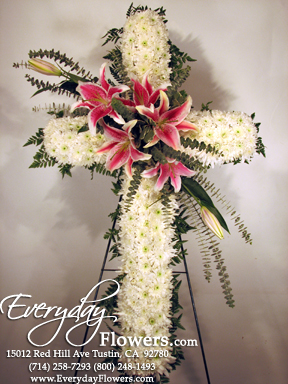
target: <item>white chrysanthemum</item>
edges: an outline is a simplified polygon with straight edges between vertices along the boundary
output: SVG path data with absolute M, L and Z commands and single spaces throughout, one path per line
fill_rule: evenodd
M 168 66 L 170 59 L 169 47 L 168 42 L 169 38 L 167 29 L 163 21 L 163 18 L 154 11 L 150 10 L 134 14 L 125 22 L 121 47 L 123 62 L 129 77 L 136 78 L 141 81 L 145 73 L 149 70 L 149 82 L 156 88 L 165 83 L 168 83 L 171 70 Z
M 91 166 L 94 162 L 101 163 L 105 163 L 105 155 L 98 155 L 94 152 L 106 141 L 105 136 L 100 133 L 96 134 L 96 136 L 91 136 L 89 131 L 78 133 L 79 129 L 87 123 L 87 116 L 81 116 L 79 117 L 69 117 L 54 119 L 50 120 L 44 131 L 44 145 L 47 152 L 50 156 L 56 158 L 57 161 L 62 164 L 70 164 L 76 166 Z
M 122 256 L 122 265 L 121 272 L 126 274 L 123 280 L 121 289 L 118 295 L 118 316 L 121 323 L 123 336 L 148 337 L 170 337 L 169 329 L 171 322 L 169 314 L 171 305 L 170 301 L 173 287 L 172 282 L 172 270 L 168 266 L 175 254 L 173 247 L 174 230 L 171 226 L 174 220 L 178 206 L 174 195 L 170 195 L 170 203 L 165 208 L 159 200 L 160 194 L 154 190 L 155 181 L 151 179 L 142 179 L 137 194 L 137 198 L 134 198 L 128 210 L 125 209 L 129 191 L 130 180 L 126 179 L 122 189 L 123 198 L 122 203 L 122 211 L 119 222 L 120 232 L 120 249 Z M 172 349 L 170 345 L 166 347 L 152 346 L 148 349 L 168 351 L 168 357 L 146 358 L 143 353 L 148 348 L 140 345 L 139 347 L 133 347 L 137 352 L 139 356 L 136 361 L 123 355 L 120 361 L 128 363 L 132 361 L 134 367 L 136 362 L 140 364 L 155 363 L 155 370 L 130 370 L 129 374 L 146 375 L 155 373 L 162 374 L 168 374 L 167 370 L 175 359 L 171 354 Z
M 233 162 L 238 159 L 243 162 L 250 159 L 254 155 L 256 146 L 257 135 L 257 131 L 251 117 L 242 112 L 224 112 L 216 110 L 202 112 L 198 111 L 191 111 L 186 119 L 194 124 L 198 128 L 198 132 L 194 132 L 183 133 L 183 136 L 199 141 L 216 148 L 218 152 L 214 154 L 203 150 L 187 148 L 182 150 L 190 155 L 194 156 L 206 166 Z

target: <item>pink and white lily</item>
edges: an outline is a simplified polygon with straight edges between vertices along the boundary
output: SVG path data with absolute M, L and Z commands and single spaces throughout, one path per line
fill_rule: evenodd
M 155 104 L 160 94 L 160 90 L 166 91 L 170 83 L 163 84 L 158 88 L 154 90 L 151 84 L 149 83 L 148 78 L 149 72 L 147 72 L 143 78 L 142 84 L 136 79 L 131 79 L 134 84 L 133 91 L 133 100 L 121 100 L 126 106 L 131 107 L 135 109 L 136 106 L 143 106 L 150 107 L 151 104 Z
M 185 131 L 192 130 L 197 131 L 195 125 L 190 122 L 184 120 L 190 111 L 192 100 L 190 96 L 189 96 L 184 104 L 178 107 L 169 110 L 169 100 L 167 94 L 160 89 L 160 105 L 156 109 L 152 103 L 149 108 L 145 106 L 137 106 L 136 108 L 139 113 L 149 118 L 155 123 L 154 129 L 155 137 L 145 146 L 148 147 L 154 145 L 161 139 L 166 144 L 177 150 L 180 148 L 180 137 L 179 132 L 180 130 Z
M 142 171 L 142 177 L 147 178 L 155 177 L 160 169 L 160 174 L 157 181 L 155 185 L 155 190 L 160 191 L 163 187 L 165 183 L 170 177 L 171 183 L 174 188 L 175 192 L 179 192 L 181 188 L 181 176 L 192 177 L 196 172 L 189 169 L 180 162 L 179 162 L 174 159 L 170 159 L 166 158 L 167 162 L 168 163 L 162 164 L 158 162 L 155 167 L 148 170 Z
M 92 83 L 82 82 L 79 81 L 79 85 L 76 89 L 82 96 L 83 100 L 78 102 L 74 103 L 71 108 L 72 113 L 76 108 L 83 107 L 90 109 L 90 112 L 88 116 L 88 124 L 91 134 L 95 135 L 96 131 L 96 125 L 98 120 L 108 115 L 113 118 L 116 122 L 120 124 L 124 124 L 125 122 L 121 116 L 116 112 L 113 109 L 111 105 L 112 98 L 117 94 L 129 90 L 129 87 L 125 85 L 121 85 L 113 87 L 106 81 L 105 76 L 105 71 L 106 63 L 103 63 L 100 69 L 100 85 Z
M 112 127 L 105 123 L 102 119 L 101 123 L 104 129 L 104 133 L 106 137 L 111 139 L 95 152 L 99 154 L 109 152 L 107 157 L 106 164 L 106 168 L 112 172 L 117 169 L 126 164 L 125 169 L 127 174 L 131 179 L 132 175 L 132 165 L 134 161 L 143 161 L 151 159 L 151 154 L 146 154 L 137 150 L 134 141 L 131 131 L 137 122 L 137 120 L 132 120 L 127 123 L 123 126 L 123 130 Z

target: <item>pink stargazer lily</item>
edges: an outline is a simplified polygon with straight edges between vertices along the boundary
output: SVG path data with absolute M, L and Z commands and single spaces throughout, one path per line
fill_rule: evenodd
M 150 107 L 151 104 L 155 104 L 160 94 L 160 90 L 166 91 L 170 83 L 166 83 L 161 85 L 161 86 L 154 90 L 151 84 L 149 83 L 148 78 L 149 73 L 147 72 L 143 78 L 142 84 L 136 79 L 131 79 L 134 84 L 133 91 L 133 100 L 125 100 L 121 99 L 122 103 L 128 107 L 135 109 L 136 106 L 143 106 Z
M 105 123 L 102 119 L 101 123 L 104 129 L 104 133 L 106 137 L 111 140 L 107 142 L 100 148 L 95 152 L 99 154 L 109 152 L 107 158 L 106 164 L 106 168 L 111 171 L 117 169 L 126 164 L 125 169 L 127 174 L 131 179 L 132 175 L 132 165 L 134 161 L 144 160 L 148 160 L 151 158 L 151 154 L 146 154 L 137 150 L 134 141 L 134 139 L 131 133 L 131 129 L 134 127 L 138 120 L 132 120 L 127 123 L 123 126 L 123 130 L 112 127 Z
M 180 139 L 179 130 L 185 131 L 192 130 L 197 131 L 195 125 L 190 122 L 184 120 L 190 110 L 192 103 L 191 97 L 189 96 L 184 104 L 178 107 L 169 110 L 169 100 L 167 94 L 160 89 L 160 105 L 156 109 L 152 103 L 149 108 L 144 106 L 137 106 L 136 108 L 139 113 L 151 119 L 155 124 L 154 129 L 155 137 L 145 146 L 148 147 L 154 145 L 161 139 L 166 144 L 177 150 L 180 148 Z
M 113 87 L 106 81 L 105 76 L 105 71 L 106 63 L 103 63 L 100 69 L 100 85 L 92 83 L 82 82 L 79 81 L 79 85 L 76 89 L 82 96 L 83 100 L 78 102 L 74 103 L 71 108 L 72 113 L 76 108 L 83 107 L 90 109 L 90 112 L 88 116 L 88 124 L 91 134 L 95 135 L 96 131 L 96 125 L 98 120 L 108 115 L 113 118 L 116 122 L 120 124 L 126 123 L 118 113 L 114 111 L 111 105 L 112 98 L 117 94 L 129 90 L 129 87 L 125 85 L 121 85 Z
M 142 177 L 147 178 L 155 177 L 160 169 L 160 174 L 157 181 L 155 185 L 155 190 L 160 191 L 163 187 L 165 183 L 170 177 L 172 186 L 174 187 L 175 192 L 179 192 L 181 188 L 181 176 L 192 177 L 196 172 L 189 169 L 180 162 L 179 162 L 174 159 L 167 159 L 168 163 L 162 164 L 158 162 L 154 168 L 146 170 L 142 172 Z

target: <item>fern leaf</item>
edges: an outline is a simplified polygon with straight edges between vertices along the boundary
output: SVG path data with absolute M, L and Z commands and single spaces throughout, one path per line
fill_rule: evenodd
M 94 173 L 95 172 L 104 175 L 110 176 L 116 178 L 117 176 L 117 170 L 110 172 L 110 171 L 106 169 L 105 164 L 95 162 L 90 166 L 85 166 L 85 168 L 89 169 L 91 174 L 91 180 L 93 179 Z
M 37 146 L 41 144 L 43 142 L 44 138 L 44 132 L 43 128 L 39 128 L 35 135 L 31 136 L 28 140 L 23 146 L 24 147 L 33 144 Z
M 51 157 L 46 153 L 44 145 L 42 144 L 40 148 L 36 153 L 33 158 L 34 159 L 33 163 L 28 167 L 31 168 L 40 168 L 45 167 L 43 168 L 54 166 L 57 162 L 55 158 Z
M 123 206 L 123 209 L 127 211 L 128 211 L 133 201 L 133 199 L 136 194 L 142 179 L 141 175 L 142 171 L 142 170 L 140 167 L 136 166 L 135 169 L 135 171 L 132 176 L 132 180 L 130 181 L 130 185 L 128 189 L 129 191 L 127 194 L 127 198 Z
M 222 252 L 219 246 L 220 244 L 217 237 L 206 227 L 201 218 L 200 207 L 192 197 L 182 195 L 180 198 L 181 203 L 187 207 L 187 211 L 189 215 L 189 221 L 196 235 L 196 239 L 200 248 L 200 252 L 203 263 L 203 270 L 205 279 L 210 282 L 212 275 L 211 261 L 213 257 L 220 279 L 222 285 L 224 297 L 227 305 L 234 308 L 234 303 L 232 289 L 230 286 L 229 276 L 226 270 L 225 261 L 222 257 Z

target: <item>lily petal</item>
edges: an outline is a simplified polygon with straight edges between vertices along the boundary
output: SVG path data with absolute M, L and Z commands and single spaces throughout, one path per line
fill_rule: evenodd
M 159 115 L 159 113 L 157 109 L 155 109 L 153 103 L 152 105 L 151 103 L 150 108 L 143 106 L 137 106 L 136 108 L 139 113 L 153 120 L 154 121 L 158 121 Z
M 168 123 L 161 127 L 162 128 L 157 127 L 153 128 L 155 129 L 155 133 L 159 139 L 163 141 L 163 142 L 177 151 L 180 147 L 180 138 L 178 130 L 176 129 L 174 125 Z
M 181 187 L 181 177 L 179 175 L 175 174 L 175 176 L 171 171 L 170 175 L 171 183 L 174 188 L 174 189 L 176 193 L 180 191 Z
M 134 89 L 133 98 L 136 106 L 137 105 L 142 105 L 147 106 L 149 101 L 149 94 L 147 90 L 138 80 L 130 79 L 133 81 L 134 85 Z
M 165 183 L 168 179 L 170 174 L 169 164 L 167 163 L 168 164 L 163 164 L 160 168 L 160 175 L 155 186 L 155 190 L 160 191 L 163 187 Z
M 167 111 L 163 114 L 161 116 L 161 121 L 166 120 L 172 122 L 176 122 L 178 123 L 174 125 L 177 125 L 182 122 L 189 112 L 191 108 L 192 104 L 192 100 L 190 96 L 189 96 L 184 104 L 180 106 Z
M 79 82 L 79 86 L 75 89 L 80 93 L 84 100 L 82 101 L 91 103 L 94 107 L 99 105 L 99 103 L 108 105 L 107 98 L 107 91 L 98 85 L 93 83 L 89 83 Z
M 105 71 L 107 63 L 103 63 L 100 68 L 100 82 L 102 87 L 108 92 L 110 86 L 106 80 L 105 75 Z
M 116 144 L 117 146 L 117 142 L 113 141 L 110 141 L 105 143 L 104 144 L 94 152 L 98 153 L 96 154 L 100 154 L 108 152 L 112 149 L 113 149 Z
M 191 177 L 196 174 L 196 172 L 192 170 L 191 170 L 185 166 L 180 162 L 177 162 L 179 163 L 174 166 L 175 174 L 184 176 L 189 177 Z
M 115 98 L 115 99 L 120 100 L 123 104 L 129 108 L 129 110 L 135 111 L 135 105 L 134 101 L 129 100 L 116 97 Z
M 153 139 L 148 143 L 144 146 L 144 148 L 148 148 L 152 146 L 153 146 L 158 143 L 160 139 L 156 136 L 158 135 L 154 135 Z
M 153 87 L 152 86 L 149 82 L 148 79 L 149 71 L 147 72 L 146 73 L 143 78 L 143 84 L 149 94 L 150 95 L 151 95 L 153 91 Z
M 125 169 L 126 173 L 130 179 L 131 177 L 132 179 L 132 169 L 133 159 L 131 158 L 129 158 L 128 162 L 126 164 Z
M 130 152 L 128 148 L 125 148 L 125 143 L 123 146 L 123 143 L 118 143 L 120 144 L 115 145 L 113 149 L 110 151 L 106 162 L 106 166 L 110 171 L 114 171 L 114 170 L 119 168 L 125 164 L 128 160 L 130 155 Z
M 132 147 L 132 144 L 130 147 L 130 153 L 133 160 L 136 161 L 142 160 L 143 161 L 148 160 L 150 159 L 152 155 L 141 152 L 138 150 Z
M 163 115 L 164 112 L 168 111 L 169 107 L 169 100 L 167 94 L 161 90 L 160 93 L 160 102 L 159 111 L 159 115 Z
M 192 130 L 193 130 L 197 132 L 199 131 L 197 127 L 192 123 L 188 121 L 184 120 L 183 121 L 175 127 L 179 130 L 185 131 Z
M 113 118 L 113 120 L 117 123 L 121 125 L 125 124 L 125 120 L 123 119 L 121 115 L 120 115 L 115 111 L 113 110 L 111 106 L 109 108 L 109 112 L 107 112 L 107 116 L 108 115 Z
M 117 85 L 119 86 L 112 87 L 111 86 L 109 90 L 108 91 L 108 98 L 110 99 L 116 94 L 125 92 L 129 90 L 129 87 L 125 85 Z
M 103 125 L 105 136 L 111 140 L 118 142 L 123 142 L 127 141 L 128 135 L 126 132 L 117 128 L 112 127 L 105 123 L 105 122 L 102 118 L 101 123 L 102 127 Z
M 98 120 L 102 118 L 107 115 L 107 107 L 102 104 L 99 105 L 93 109 L 91 111 L 88 116 L 88 123 L 89 129 L 92 135 L 95 135 L 96 133 L 96 127 Z
M 134 127 L 137 122 L 136 118 L 135 120 L 130 120 L 129 122 L 125 123 L 126 124 L 122 127 L 124 131 L 128 133 L 128 134 L 130 133 L 132 128 Z M 133 138 L 131 137 L 130 137 L 131 139 Z
M 141 176 L 145 178 L 149 178 L 153 177 L 157 175 L 159 168 L 160 170 L 160 165 L 161 164 L 157 163 L 156 167 L 146 170 L 142 172 Z
M 70 106 L 70 111 L 71 113 L 77 108 L 81 107 L 91 109 L 95 108 L 95 106 L 94 106 L 90 103 L 86 101 L 79 101 L 77 102 L 72 104 L 71 108 Z

